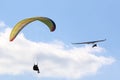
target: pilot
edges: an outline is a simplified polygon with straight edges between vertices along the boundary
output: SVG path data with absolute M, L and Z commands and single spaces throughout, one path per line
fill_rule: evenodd
M 38 72 L 39 74 L 40 72 L 38 66 L 39 65 L 35 65 L 34 63 L 33 70 Z
M 92 47 L 92 48 L 97 47 L 97 44 L 94 44 Z

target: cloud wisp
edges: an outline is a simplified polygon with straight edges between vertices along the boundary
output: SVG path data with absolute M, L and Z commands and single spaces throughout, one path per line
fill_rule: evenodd
M 69 45 L 64 44 L 64 42 L 60 41 L 55 41 L 47 43 L 41 42 L 35 42 L 27 40 L 22 33 L 19 35 L 17 37 L 14 42 L 9 42 L 9 34 L 11 30 L 10 28 L 6 28 L 4 32 L 0 32 L 0 74 L 21 74 L 27 72 L 31 72 L 32 74 L 32 67 L 34 63 L 36 60 L 38 61 L 41 73 L 40 77 L 56 77 L 75 78 L 80 78 L 87 75 L 97 73 L 97 71 L 105 65 L 111 64 L 114 62 L 114 58 L 110 57 L 100 56 L 95 55 L 95 53 L 100 53 L 104 52 L 104 49 L 100 47 L 98 47 L 94 49 L 89 46 L 79 47 L 70 47 L 68 48 Z
M 2 21 L 0 21 L 0 28 L 5 27 L 7 25 Z

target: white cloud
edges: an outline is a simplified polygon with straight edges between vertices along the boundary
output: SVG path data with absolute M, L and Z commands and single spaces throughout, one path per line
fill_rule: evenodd
M 0 28 L 2 28 L 6 26 L 6 24 L 2 21 L 0 21 Z
M 9 40 L 10 28 L 6 28 L 4 32 L 0 32 L 0 74 L 19 74 L 27 72 L 33 72 L 32 69 L 32 67 L 34 63 L 34 61 L 38 60 L 39 65 L 41 73 L 40 74 L 41 77 L 56 77 L 75 78 L 80 78 L 87 75 L 91 74 L 95 74 L 101 67 L 108 64 L 112 64 L 114 61 L 114 59 L 110 57 L 100 56 L 95 55 L 95 53 L 101 53 L 105 50 L 104 49 L 99 47 L 95 48 L 94 49 L 88 46 L 82 47 L 70 47 L 68 48 L 69 45 L 67 45 L 60 41 L 50 42 L 52 43 L 34 42 L 30 41 L 25 38 L 23 34 L 20 34 L 13 42 L 9 42 Z

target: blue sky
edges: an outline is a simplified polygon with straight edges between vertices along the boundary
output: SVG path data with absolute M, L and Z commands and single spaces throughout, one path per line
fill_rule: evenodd
M 6 72 L 8 71 L 1 70 L 4 66 L 0 66 L 0 78 L 3 80 L 9 80 L 7 79 L 18 80 L 29 80 L 27 79 L 32 80 L 35 78 L 43 80 L 65 80 L 71 78 L 69 79 L 86 80 L 108 80 L 119 79 L 120 70 L 119 69 L 120 63 L 119 59 L 120 54 L 119 46 L 120 48 L 119 41 L 120 41 L 119 34 L 119 30 L 120 22 L 119 24 L 120 16 L 120 10 L 119 12 L 120 5 L 120 1 L 118 0 L 76 0 L 72 1 L 68 0 L 49 0 L 51 1 L 45 0 L 20 0 L 18 1 L 14 0 L 10 1 L 6 0 L 0 0 L 0 30 L 0 39 L 4 42 L 0 42 L 0 51 L 0 57 L 8 57 L 12 55 L 17 61 L 18 59 L 18 62 L 13 62 L 14 63 L 16 63 L 17 67 L 21 66 L 19 71 L 19 68 L 15 68 L 15 74 L 11 71 Z M 24 29 L 14 42 L 10 43 L 8 38 L 9 34 L 10 31 L 17 22 L 25 18 L 31 17 L 35 17 L 33 16 L 43 16 L 48 17 L 55 21 L 56 24 L 56 28 L 55 32 L 51 33 L 49 31 L 45 25 L 38 22 L 32 23 L 28 25 L 29 26 L 24 28 Z M 69 52 L 72 54 L 74 50 L 76 53 L 77 56 L 79 51 L 80 57 L 83 61 L 82 52 L 86 54 L 85 56 L 92 58 L 103 60 L 103 62 L 95 61 L 94 60 L 96 66 L 98 62 L 101 64 L 100 69 L 97 65 L 95 72 L 93 72 L 91 67 L 90 73 L 84 71 L 86 68 L 83 71 L 86 74 L 83 76 L 81 74 L 78 70 L 82 71 L 80 64 L 82 63 L 76 60 L 80 58 L 76 56 L 76 59 L 74 54 L 72 58 L 69 54 Z M 95 40 L 101 39 L 105 39 L 105 38 L 108 40 L 103 43 L 98 43 L 99 47 L 95 49 L 91 49 L 89 45 L 73 45 L 70 43 L 75 42 L 79 42 Z M 52 59 L 48 59 L 49 58 L 47 52 L 45 52 L 46 54 L 38 54 L 39 53 L 38 48 L 42 48 L 44 50 L 44 46 L 49 47 L 53 50 L 57 51 L 55 52 L 49 51 L 54 59 L 59 61 L 57 61 L 57 63 L 59 62 L 62 66 L 52 65 Z M 32 56 L 37 56 L 35 55 L 38 55 L 39 64 L 41 68 L 41 72 L 39 76 L 31 70 L 30 72 L 28 66 L 32 67 L 33 63 L 32 61 L 34 57 Z M 62 62 L 64 59 L 67 64 L 67 60 L 69 60 L 68 62 L 72 64 L 75 64 L 74 68 L 78 66 L 80 69 L 73 69 L 73 72 L 77 73 L 72 75 L 74 76 L 72 77 L 68 77 L 73 74 L 69 74 L 66 67 Z M 4 65 L 4 61 L 8 66 L 6 58 L 3 58 L 3 63 L 1 59 L 0 58 L 0 63 Z M 22 61 L 22 59 L 25 52 L 26 56 L 29 55 L 29 57 L 25 57 L 26 61 Z M 51 60 L 51 62 L 50 63 L 46 62 L 44 64 L 43 60 L 46 59 Z M 15 46 L 19 46 L 21 48 L 16 48 L 13 52 L 12 50 L 14 49 L 10 47 L 15 47 Z M 55 70 L 59 73 L 57 76 L 53 76 Z M 32 51 L 32 47 L 27 47 L 30 45 L 30 46 L 34 45 L 35 48 Z M 28 53 L 29 48 L 31 49 L 30 56 Z M 10 54 L 5 51 L 9 50 L 12 54 Z M 91 66 L 89 63 L 85 65 L 83 66 Z M 12 64 L 10 65 L 9 63 L 10 68 L 13 69 Z M 63 75 L 60 70 L 65 70 L 66 68 L 66 71 L 63 71 Z M 58 60 L 53 56 L 57 55 Z M 75 60 L 77 62 L 74 63 L 71 62 Z M 57 68 L 54 70 L 53 69 L 53 68 L 57 66 Z M 72 72 L 72 67 L 69 67 L 71 71 Z M 7 55 L 3 56 L 4 52 Z M 36 54 L 34 55 L 32 53 L 36 52 Z M 49 66 L 50 64 L 50 68 L 49 68 L 45 66 Z M 44 51 L 40 50 L 42 51 L 40 52 L 44 53 Z M 12 58 L 10 58 L 11 62 L 12 62 Z M 44 67 L 41 67 L 43 63 Z M 28 46 L 24 47 L 25 45 L 29 45 Z M 13 54 L 15 53 L 16 53 L 14 57 Z M 43 56 L 42 60 L 41 56 Z M 104 59 L 102 58 L 100 57 L 104 57 Z M 27 59 L 29 60 L 31 61 L 27 61 Z M 52 68 L 52 69 L 52 70 L 48 70 Z M 42 70 L 46 70 L 45 72 Z M 59 68 L 62 67 L 63 69 Z M 50 47 L 52 46 L 53 48 Z M 24 66 L 23 68 L 21 67 Z M 14 74 L 9 74 L 12 73 Z

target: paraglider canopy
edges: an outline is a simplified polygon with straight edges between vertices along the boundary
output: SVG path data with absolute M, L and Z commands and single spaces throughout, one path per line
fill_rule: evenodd
M 12 30 L 10 35 L 10 39 L 8 40 L 13 41 L 21 30 L 27 25 L 32 22 L 37 20 L 47 25 L 47 26 L 50 30 L 51 32 L 55 31 L 56 27 L 56 26 L 55 22 L 51 19 L 46 17 L 34 17 L 30 18 L 27 18 L 22 20 L 16 24 Z

